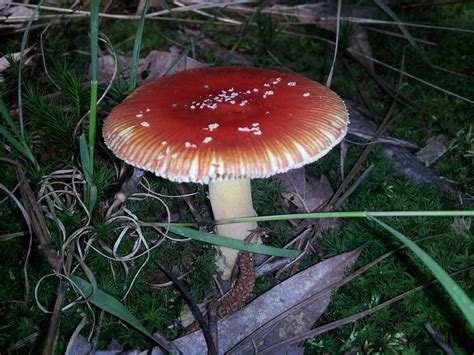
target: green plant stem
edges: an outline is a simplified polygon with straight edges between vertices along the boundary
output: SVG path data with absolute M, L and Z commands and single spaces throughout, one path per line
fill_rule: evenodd
M 90 108 L 89 131 L 89 173 L 93 175 L 94 157 L 94 149 L 96 133 L 97 95 L 97 89 L 98 85 L 97 80 L 98 47 L 98 36 L 99 4 L 99 0 L 92 0 L 90 10 L 91 13 L 90 22 L 91 50 L 91 89 Z
M 289 214 L 251 217 L 227 219 L 213 221 L 209 221 L 209 224 L 215 224 L 217 225 L 224 224 L 255 222 L 260 222 L 286 220 L 310 219 L 331 218 L 368 218 L 369 216 L 374 217 L 449 217 L 470 216 L 474 217 L 474 210 L 452 210 L 448 211 L 377 211 L 373 212 L 367 211 L 328 212 L 307 213 L 297 214 Z M 142 225 L 150 225 L 160 227 L 171 226 L 190 227 L 195 226 L 195 223 L 189 222 L 184 222 L 180 223 L 145 223 Z
M 142 15 L 141 15 L 137 30 L 135 37 L 134 46 L 132 56 L 132 61 L 130 70 L 130 74 L 128 87 L 128 91 L 130 92 L 135 89 L 137 80 L 137 70 L 140 56 L 140 52 L 141 46 L 144 27 L 145 20 L 151 0 L 146 0 Z
M 87 168 L 91 176 L 93 176 L 94 158 L 94 150 L 96 134 L 96 130 L 97 100 L 97 93 L 98 85 L 97 81 L 91 81 L 91 92 L 90 109 L 89 132 L 89 141 L 88 139 L 89 146 L 89 165 Z

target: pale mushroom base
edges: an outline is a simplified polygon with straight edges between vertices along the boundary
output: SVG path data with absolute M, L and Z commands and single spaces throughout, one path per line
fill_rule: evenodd
M 209 183 L 209 196 L 215 220 L 245 217 L 252 217 L 257 215 L 253 207 L 252 202 L 250 179 L 242 179 L 238 180 L 233 180 Z M 224 247 L 219 247 L 219 253 L 217 257 L 217 263 L 218 269 L 222 274 L 221 278 L 224 280 L 230 279 L 234 266 L 235 266 L 239 251 L 237 250 Z M 245 240 L 257 226 L 257 222 L 247 222 L 245 223 L 217 225 L 217 233 L 221 235 L 230 237 L 241 240 Z

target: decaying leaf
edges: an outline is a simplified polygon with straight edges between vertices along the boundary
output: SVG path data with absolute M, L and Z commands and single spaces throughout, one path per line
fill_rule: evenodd
M 451 226 L 451 228 L 455 234 L 467 240 L 469 240 L 469 239 L 471 235 L 470 230 L 472 221 L 471 218 L 467 217 L 456 217 L 453 222 Z
M 306 176 L 304 167 L 300 168 L 294 169 L 282 174 L 276 175 L 272 178 L 280 183 L 284 190 L 282 196 L 284 200 L 282 208 L 285 213 L 308 213 L 317 211 L 321 207 L 330 199 L 334 192 L 328 180 L 325 176 L 321 176 L 319 181 L 315 178 Z M 334 218 L 328 219 L 312 220 L 312 219 L 293 221 L 288 221 L 295 226 L 302 226 L 317 223 L 320 232 L 330 230 L 337 230 L 340 226 L 340 221 Z
M 315 211 L 325 203 L 332 196 L 333 191 L 326 177 L 322 175 L 319 181 L 311 177 L 307 177 L 305 173 L 305 169 L 303 168 L 294 169 L 282 174 L 278 174 L 272 178 L 280 183 L 284 190 L 282 194 L 284 201 L 283 209 L 287 213 L 307 213 Z
M 17 61 L 21 60 L 20 59 L 21 52 L 18 52 L 0 57 L 0 73 L 7 69 L 10 65 L 10 60 Z M 26 57 L 33 47 L 29 47 L 24 50 L 24 56 Z M 26 61 L 25 59 L 25 64 L 27 64 Z
M 139 60 L 137 75 L 137 83 L 142 84 L 146 82 L 160 78 L 178 61 L 180 54 L 177 50 L 171 49 L 169 52 L 152 50 L 145 58 Z M 99 83 L 104 84 L 108 83 L 112 79 L 115 69 L 115 62 L 113 56 L 107 55 L 98 58 L 98 79 Z M 199 62 L 189 57 L 185 57 L 168 74 L 200 67 L 204 67 L 208 65 Z M 119 56 L 119 71 L 118 80 L 127 80 L 132 60 L 131 57 Z
M 333 257 L 317 264 L 299 273 L 274 287 L 241 310 L 218 322 L 219 346 L 219 353 L 223 354 L 242 341 L 238 349 L 231 354 L 248 354 L 254 352 L 254 344 L 259 349 L 263 349 L 284 339 L 309 329 L 325 310 L 330 301 L 331 294 L 334 290 L 321 292 L 321 296 L 312 303 L 304 308 L 274 324 L 266 331 L 254 339 L 246 339 L 250 335 L 280 314 L 287 311 L 312 295 L 324 290 L 343 278 L 349 268 L 353 266 L 361 251 L 360 248 L 353 251 Z M 207 354 L 206 344 L 201 331 L 198 331 L 173 341 L 174 345 L 185 354 Z M 154 348 L 152 354 L 163 354 L 159 348 Z
M 197 47 L 204 51 L 211 53 L 218 58 L 223 59 L 230 51 L 216 42 L 210 39 L 206 38 L 202 38 L 196 43 Z M 255 65 L 251 57 L 238 52 L 234 52 L 231 57 L 230 64 L 238 64 L 248 66 Z M 200 32 L 188 29 L 184 29 L 184 35 L 191 37 L 196 37 Z
M 429 166 L 435 162 L 447 152 L 448 137 L 444 133 L 439 135 L 431 138 L 427 140 L 425 147 L 422 148 L 415 154 L 418 160 L 425 164 L 425 166 Z
M 145 5 L 147 0 L 140 0 L 136 10 L 136 15 L 142 15 L 143 11 L 144 11 Z M 150 8 L 161 8 L 161 5 L 159 0 L 151 0 L 150 4 Z
M 31 9 L 21 5 L 17 5 L 19 6 L 14 6 L 8 7 L 3 10 L 3 15 L 7 17 L 4 21 L 6 23 L 15 23 L 24 22 L 28 21 L 35 11 Z M 35 20 L 37 19 L 36 17 Z

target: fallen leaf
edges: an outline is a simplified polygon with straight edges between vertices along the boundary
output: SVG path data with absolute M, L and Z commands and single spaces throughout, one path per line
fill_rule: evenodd
M 283 189 L 282 195 L 284 199 L 283 209 L 288 213 L 308 213 L 316 210 L 326 202 L 332 196 L 333 191 L 326 177 L 322 175 L 319 181 L 311 177 L 307 177 L 305 173 L 305 169 L 303 168 L 294 169 L 282 174 L 275 175 L 273 179 L 279 182 Z
M 440 194 L 449 193 L 454 192 L 451 184 L 443 180 L 416 158 L 409 150 L 405 148 L 409 142 L 398 140 L 384 135 L 383 139 L 390 139 L 390 141 L 379 140 L 381 149 L 392 163 L 394 169 L 404 175 L 409 180 L 417 184 L 426 183 L 431 183 L 435 186 Z M 365 110 L 349 100 L 345 100 L 351 120 L 348 132 L 349 135 L 358 127 L 364 126 L 375 132 L 376 125 L 371 121 L 365 112 Z
M 471 218 L 467 217 L 456 217 L 453 222 L 451 226 L 451 228 L 455 234 L 467 240 L 469 240 L 471 235 L 470 230 L 472 221 Z
M 245 339 L 237 351 L 232 351 L 232 354 L 248 354 L 254 352 L 254 345 L 251 340 L 246 338 L 261 327 L 279 315 L 311 296 L 331 286 L 344 277 L 348 269 L 352 267 L 359 256 L 361 248 L 333 257 L 317 264 L 297 274 L 274 287 L 256 299 L 243 309 L 222 320 L 218 321 L 219 347 L 219 354 L 223 354 Z M 289 337 L 310 329 L 315 321 L 323 314 L 330 301 L 332 291 L 324 293 L 311 304 L 274 324 L 266 331 L 257 338 L 253 339 L 257 348 L 267 347 Z M 207 348 L 201 330 L 171 342 L 185 354 L 207 354 Z M 163 354 L 160 348 L 156 347 L 152 350 L 153 355 Z
M 11 60 L 15 61 L 19 61 L 21 52 L 17 52 L 1 57 L 0 60 L 0 73 L 7 69 L 10 65 Z M 25 64 L 28 64 L 28 60 L 26 58 L 27 55 L 33 47 L 33 46 L 29 47 L 24 50 L 25 62 Z M 4 81 L 4 79 L 2 75 L 0 75 L 0 83 Z
M 448 138 L 446 134 L 441 134 L 437 136 L 428 139 L 426 145 L 422 148 L 415 154 L 418 160 L 425 164 L 425 166 L 429 166 L 435 162 L 447 152 L 447 148 Z
M 196 43 L 197 47 L 204 51 L 211 53 L 216 57 L 222 59 L 229 53 L 228 49 L 220 45 L 216 42 L 208 38 L 202 38 Z M 254 63 L 251 57 L 238 52 L 234 52 L 231 57 L 230 64 L 237 64 L 247 66 L 253 66 Z M 184 29 L 184 35 L 191 37 L 196 37 L 200 32 L 188 29 Z
M 109 355 L 124 354 L 123 347 L 119 344 L 117 340 L 113 339 L 111 341 L 105 350 L 96 350 L 95 346 L 92 343 L 88 342 L 86 338 L 80 335 L 77 335 L 68 346 L 68 350 L 64 355 Z M 135 354 L 135 352 L 132 353 Z
M 137 82 L 139 85 L 162 77 L 173 64 L 179 59 L 180 55 L 179 51 L 172 49 L 169 52 L 152 50 L 145 58 L 139 60 L 137 72 Z M 98 81 L 102 84 L 107 84 L 112 79 L 115 69 L 116 64 L 113 56 L 107 55 L 98 58 Z M 185 70 L 208 66 L 189 57 L 185 57 L 169 74 Z M 117 80 L 127 80 L 132 62 L 131 57 L 119 56 L 119 68 L 123 69 L 118 76 Z
M 17 6 L 12 6 L 3 10 L 3 14 L 8 17 L 5 19 L 5 23 L 13 23 L 24 22 L 29 21 L 30 17 L 34 14 L 34 10 L 31 9 L 21 5 Z M 34 19 L 37 20 L 37 17 Z
M 11 6 L 11 2 L 13 1 L 9 0 L 2 0 L 0 3 L 0 14 L 2 14 L 3 15 L 5 10 Z
M 140 0 L 138 5 L 137 8 L 135 15 L 139 16 L 143 13 L 145 6 L 147 0 Z M 156 9 L 161 8 L 160 0 L 151 0 L 149 7 L 149 9 L 155 8 Z

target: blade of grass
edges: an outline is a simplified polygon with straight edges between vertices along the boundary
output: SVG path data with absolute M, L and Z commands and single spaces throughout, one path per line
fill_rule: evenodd
M 19 65 L 18 68 L 18 108 L 19 114 L 20 136 L 23 141 L 25 139 L 24 132 L 23 103 L 22 105 L 22 72 L 24 60 L 24 54 L 28 39 L 29 32 L 33 21 L 42 5 L 44 0 L 40 0 L 36 6 L 25 27 L 24 33 L 22 37 Z
M 289 214 L 265 216 L 261 216 L 240 218 L 221 220 L 215 221 L 215 224 L 228 224 L 235 223 L 258 222 L 286 220 L 308 219 L 325 218 L 365 218 L 369 214 L 374 217 L 444 217 L 467 216 L 474 216 L 474 210 L 450 210 L 446 211 L 376 211 L 372 212 L 366 211 L 355 211 L 333 212 L 302 213 L 300 214 Z
M 98 289 L 97 289 L 95 294 L 92 294 L 92 287 L 90 283 L 77 276 L 70 275 L 70 279 L 78 286 L 89 302 L 120 319 L 126 322 L 155 342 L 161 346 L 167 351 L 171 352 L 169 344 L 154 337 L 128 309 L 114 297 Z
M 367 217 L 381 226 L 409 248 L 429 269 L 439 281 L 446 290 L 449 295 L 464 315 L 473 329 L 474 327 L 474 304 L 462 289 L 458 285 L 438 263 L 412 241 L 404 235 L 392 227 L 367 213 Z
M 134 46 L 132 54 L 132 60 L 128 87 L 128 91 L 131 92 L 136 87 L 137 75 L 137 70 L 140 56 L 140 52 L 143 33 L 145 20 L 151 0 L 146 0 L 146 2 L 142 13 L 140 19 L 137 29 L 134 42 Z
M 30 148 L 26 142 L 22 137 L 18 129 L 10 115 L 6 106 L 1 96 L 0 99 L 0 112 L 10 127 L 14 134 L 13 136 L 3 125 L 0 125 L 0 134 L 3 135 L 6 140 L 22 154 L 30 160 L 33 164 L 37 170 L 39 170 L 39 166 Z
M 5 104 L 3 100 L 3 97 L 0 96 L 0 112 L 3 116 L 6 122 L 7 122 L 14 134 L 17 138 L 20 138 L 20 132 L 18 129 L 18 128 L 11 117 Z
M 91 174 L 89 170 L 90 161 L 89 157 L 89 153 L 87 145 L 87 142 L 84 134 L 82 134 L 79 139 L 80 143 L 80 153 L 81 163 L 83 168 L 83 172 L 85 180 L 89 183 L 91 182 Z
M 250 243 L 243 241 L 219 235 L 206 233 L 184 227 L 170 226 L 169 231 L 176 234 L 199 241 L 240 250 L 255 253 L 283 257 L 295 257 L 299 255 L 299 250 L 289 250 L 268 246 Z
M 289 214 L 262 216 L 238 218 L 212 221 L 203 221 L 206 223 L 218 225 L 219 224 L 228 224 L 254 222 L 261 222 L 287 220 L 313 219 L 328 218 L 366 218 L 368 214 L 374 217 L 447 217 L 474 216 L 474 210 L 444 210 L 440 211 L 376 211 L 372 212 L 368 211 L 355 211 L 333 212 L 302 213 L 300 214 Z M 160 223 L 141 223 L 142 226 L 165 227 L 191 227 L 195 226 L 195 222 L 188 222 L 172 223 L 162 222 Z
M 92 0 L 90 10 L 91 10 L 90 23 L 91 51 L 91 87 L 90 102 L 89 125 L 88 146 L 89 150 L 87 167 L 83 167 L 85 176 L 89 176 L 86 189 L 86 199 L 89 212 L 92 212 L 96 201 L 97 189 L 93 184 L 94 164 L 94 151 L 96 135 L 97 98 L 98 85 L 97 78 L 98 50 L 99 7 L 99 0 Z M 83 156 L 82 151 L 81 153 L 81 159 Z M 89 172 L 85 172 L 87 168 Z

